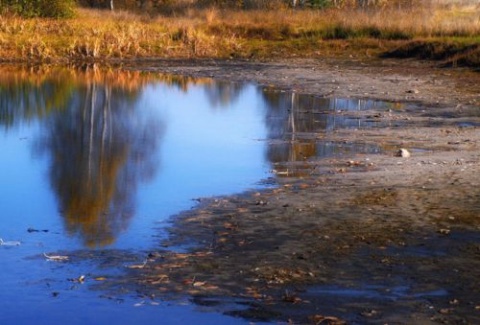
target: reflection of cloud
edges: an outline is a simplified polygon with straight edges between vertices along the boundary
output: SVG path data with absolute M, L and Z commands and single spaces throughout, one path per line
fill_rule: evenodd
M 84 242 L 89 246 L 107 245 L 113 242 L 118 233 L 125 229 L 134 211 L 134 196 L 139 181 L 147 180 L 155 174 L 157 164 L 154 158 L 159 138 L 162 128 L 158 121 L 151 118 L 142 118 L 141 113 L 132 109 L 135 97 L 118 89 L 114 90 L 107 86 L 101 86 L 94 83 L 88 86 L 76 89 L 68 108 L 50 115 L 45 126 L 45 136 L 41 144 L 42 151 L 51 155 L 50 182 L 57 196 L 62 214 L 65 218 L 67 228 L 70 233 L 78 233 L 84 238 Z

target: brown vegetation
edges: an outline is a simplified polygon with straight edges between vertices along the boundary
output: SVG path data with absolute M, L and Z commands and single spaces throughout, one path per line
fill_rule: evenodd
M 382 7 L 370 10 L 351 8 L 320 10 L 299 9 L 255 10 L 248 11 L 212 8 L 206 9 L 189 9 L 177 16 L 164 15 L 152 16 L 135 14 L 124 11 L 111 12 L 86 9 L 79 10 L 77 17 L 70 20 L 26 19 L 15 16 L 4 16 L 0 22 L 0 61 L 91 61 L 157 58 L 251 58 L 261 59 L 280 57 L 312 57 L 343 54 L 352 55 L 377 55 L 414 40 L 421 40 L 430 44 L 474 44 L 480 34 L 480 14 L 474 5 L 460 6 L 430 6 L 415 8 Z

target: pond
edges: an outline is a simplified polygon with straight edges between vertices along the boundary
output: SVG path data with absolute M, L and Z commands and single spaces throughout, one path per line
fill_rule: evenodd
M 160 320 L 164 323 L 244 323 L 241 319 L 203 311 L 185 299 L 173 303 L 160 299 L 146 304 L 143 298 L 130 295 L 115 300 L 106 293 L 91 289 L 89 283 L 100 281 L 138 262 L 138 254 L 158 245 L 169 235 L 161 231 L 176 213 L 195 207 L 197 198 L 232 194 L 275 185 L 275 177 L 294 176 L 309 172 L 309 160 L 363 153 L 380 153 L 383 149 L 375 144 L 329 140 L 328 134 L 337 130 L 382 127 L 380 123 L 359 111 L 387 111 L 400 108 L 397 104 L 348 99 L 329 99 L 284 92 L 249 84 L 232 83 L 170 75 L 95 68 L 91 67 L 75 70 L 56 67 L 26 68 L 0 66 L 0 145 L 2 158 L 0 162 L 0 237 L 4 244 L 0 246 L 2 286 L 0 294 L 0 323 L 5 324 L 47 324 L 58 323 L 81 324 L 128 323 Z M 73 264 L 63 262 L 74 250 L 92 258 Z M 323 132 L 322 140 L 312 139 L 311 132 Z M 292 167 L 288 162 L 300 162 L 301 166 Z

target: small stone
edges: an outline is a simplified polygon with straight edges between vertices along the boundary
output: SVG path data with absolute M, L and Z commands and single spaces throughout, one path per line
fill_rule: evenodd
M 410 152 L 406 149 L 402 148 L 397 151 L 396 156 L 399 157 L 407 158 L 411 156 Z
M 449 314 L 452 312 L 452 309 L 448 308 L 443 308 L 439 310 L 439 313 L 444 315 Z
M 374 310 L 367 310 L 369 311 L 365 311 L 361 313 L 362 316 L 367 317 L 373 317 L 378 316 L 378 311 Z
M 414 94 L 418 94 L 419 92 L 419 90 L 415 89 L 409 89 L 411 90 L 407 90 L 406 93 Z
M 439 233 L 443 235 L 448 235 L 450 234 L 450 230 L 448 229 L 439 229 L 438 232 Z

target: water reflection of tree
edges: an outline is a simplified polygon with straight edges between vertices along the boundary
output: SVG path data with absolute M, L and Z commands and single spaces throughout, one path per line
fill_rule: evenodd
M 14 79 L 3 80 L 0 84 L 0 126 L 8 128 L 16 126 L 20 123 L 33 120 L 43 116 L 47 116 L 51 111 L 63 108 L 63 106 L 69 99 L 73 90 L 72 84 L 68 82 L 58 83 L 51 80 L 38 84 L 30 80 L 21 78 L 12 78 Z
M 239 83 L 228 82 L 224 82 L 218 81 L 218 82 L 207 84 L 205 86 L 205 92 L 212 108 L 221 107 L 219 108 L 227 107 L 238 99 L 245 87 L 245 84 Z
M 274 140 L 267 146 L 267 159 L 273 164 L 292 162 L 301 162 L 316 155 L 316 144 L 314 139 L 298 138 L 302 133 L 313 132 L 319 129 L 315 119 L 308 115 L 304 108 L 313 105 L 312 101 L 314 97 L 300 96 L 294 93 L 285 93 L 264 91 L 263 96 L 268 108 L 267 110 L 266 123 L 269 139 Z M 278 174 L 285 172 L 291 173 L 287 167 Z
M 161 75 L 161 79 L 162 83 L 175 87 L 185 92 L 188 91 L 191 86 L 202 86 L 212 108 L 220 107 L 221 108 L 227 107 L 233 103 L 238 99 L 247 85 L 243 83 L 236 83 L 225 81 L 216 81 L 210 78 L 196 78 L 188 76 L 176 75 Z
M 310 168 L 305 163 L 309 158 L 334 156 L 345 151 L 350 152 L 355 149 L 351 146 L 335 144 L 331 141 L 317 141 L 311 134 L 334 132 L 339 129 L 371 127 L 371 123 L 359 118 L 355 118 L 343 112 L 359 112 L 371 109 L 386 109 L 388 104 L 369 100 L 325 98 L 297 94 L 264 90 L 262 94 L 268 108 L 266 119 L 268 138 L 272 140 L 267 149 L 267 158 L 275 167 L 279 175 L 297 175 Z M 369 146 L 355 145 L 359 151 L 377 150 Z
M 155 152 L 162 129 L 158 121 L 149 117 L 143 117 L 132 109 L 134 96 L 117 89 L 93 82 L 78 89 L 72 97 L 69 108 L 52 114 L 45 125 L 46 133 L 41 145 L 42 151 L 51 155 L 50 181 L 58 199 L 61 212 L 65 219 L 67 228 L 70 233 L 79 233 L 89 247 L 110 244 L 127 225 L 134 209 L 134 196 L 139 181 L 151 178 L 156 170 Z

